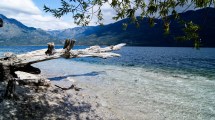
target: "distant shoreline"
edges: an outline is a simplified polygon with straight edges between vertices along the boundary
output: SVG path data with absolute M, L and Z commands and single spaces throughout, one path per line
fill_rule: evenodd
M 157 48 L 161 47 L 164 48 L 162 47 L 173 48 L 192 48 L 196 49 L 192 46 L 147 46 L 133 45 L 127 45 L 124 47 L 157 47 Z M 7 46 L 12 47 L 15 46 L 13 47 L 20 46 L 48 46 L 43 44 L 41 45 L 0 45 L 0 47 L 9 47 Z M 203 48 L 215 48 L 215 47 L 201 46 L 200 49 Z M 74 45 L 77 46 L 95 46 L 93 45 Z M 57 44 L 54 46 L 59 46 L 57 47 L 63 46 L 63 44 L 59 45 L 61 44 Z M 102 46 L 109 46 L 107 45 L 99 45 Z

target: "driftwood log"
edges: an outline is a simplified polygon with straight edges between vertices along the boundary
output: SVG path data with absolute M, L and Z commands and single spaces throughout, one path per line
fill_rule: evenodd
M 73 40 L 66 40 L 63 49 L 55 49 L 54 47 L 54 43 L 48 43 L 48 50 L 44 49 L 34 51 L 23 54 L 16 55 L 12 53 L 7 53 L 4 55 L 5 57 L 0 59 L 0 81 L 8 81 L 8 86 L 6 91 L 9 91 L 4 95 L 7 96 L 14 96 L 12 95 L 7 95 L 9 94 L 13 94 L 14 92 L 16 82 L 14 82 L 15 78 L 18 76 L 14 73 L 17 71 L 22 71 L 33 74 L 40 74 L 40 69 L 35 67 L 31 66 L 32 64 L 45 61 L 59 58 L 64 57 L 62 58 L 67 58 L 88 57 L 97 57 L 101 58 L 118 57 L 121 55 L 114 53 L 110 52 L 116 50 L 122 49 L 120 48 L 124 46 L 127 44 L 122 43 L 114 46 L 110 46 L 102 48 L 98 46 L 92 46 L 88 48 L 84 49 L 71 50 L 76 42 Z
M 44 53 L 47 55 L 53 55 L 55 52 L 54 43 L 52 42 L 50 43 L 48 43 L 48 48 L 46 52 Z

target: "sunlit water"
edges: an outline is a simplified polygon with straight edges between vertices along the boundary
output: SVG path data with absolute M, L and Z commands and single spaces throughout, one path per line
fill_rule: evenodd
M 120 53 L 123 56 L 119 58 L 104 59 L 92 58 L 68 60 L 62 59 L 54 60 L 36 64 L 35 66 L 41 68 L 42 74 L 54 81 L 58 81 L 67 78 L 72 78 L 76 80 L 76 84 L 83 88 L 86 93 L 98 95 L 102 100 L 102 106 L 108 108 L 117 115 L 120 119 L 135 120 L 149 119 L 158 120 L 166 119 L 169 120 L 181 119 L 194 120 L 215 120 L 215 48 L 202 48 L 201 50 L 197 50 L 190 48 L 167 48 L 145 47 L 126 47 L 116 53 Z M 10 51 L 17 53 L 21 53 L 42 48 L 44 47 L 17 47 L 16 49 L 4 48 L 0 47 L 1 52 Z

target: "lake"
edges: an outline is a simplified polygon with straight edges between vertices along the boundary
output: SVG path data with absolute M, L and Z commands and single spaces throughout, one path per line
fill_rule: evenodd
M 149 119 L 158 120 L 156 119 L 179 120 L 183 119 L 196 120 L 200 120 L 204 119 L 209 120 L 215 119 L 215 48 L 202 48 L 198 50 L 191 48 L 158 47 L 127 47 L 127 46 L 116 52 L 122 55 L 118 58 L 101 59 L 99 58 L 78 58 L 70 60 L 66 59 L 58 59 L 35 64 L 35 66 L 41 69 L 43 75 L 49 78 L 54 82 L 65 79 L 74 78 L 77 84 L 83 88 L 86 93 L 98 95 L 102 100 L 102 106 L 108 108 L 121 119 L 134 120 Z M 1 56 L 5 52 L 23 53 L 37 49 L 46 48 L 46 46 L 17 46 L 15 47 L 0 47 L 0 52 Z M 86 46 L 76 46 L 75 49 L 82 48 L 86 48 Z

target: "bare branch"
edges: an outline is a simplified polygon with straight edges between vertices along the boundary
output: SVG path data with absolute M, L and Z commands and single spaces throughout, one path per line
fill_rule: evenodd
M 88 48 L 84 49 L 73 50 L 69 51 L 70 57 L 68 58 L 86 57 L 95 57 L 106 58 L 115 57 L 119 57 L 120 55 L 115 53 L 111 53 L 111 51 L 119 50 L 120 49 L 127 44 L 123 43 L 122 43 L 114 46 L 110 46 L 102 48 L 98 46 L 92 46 Z M 44 61 L 55 59 L 62 57 L 66 57 L 64 56 L 66 49 L 56 49 L 54 54 L 49 56 L 45 54 L 46 49 L 40 49 L 42 50 L 38 50 L 30 52 L 23 54 L 17 55 L 17 59 L 19 59 L 19 61 L 14 64 L 32 64 Z

